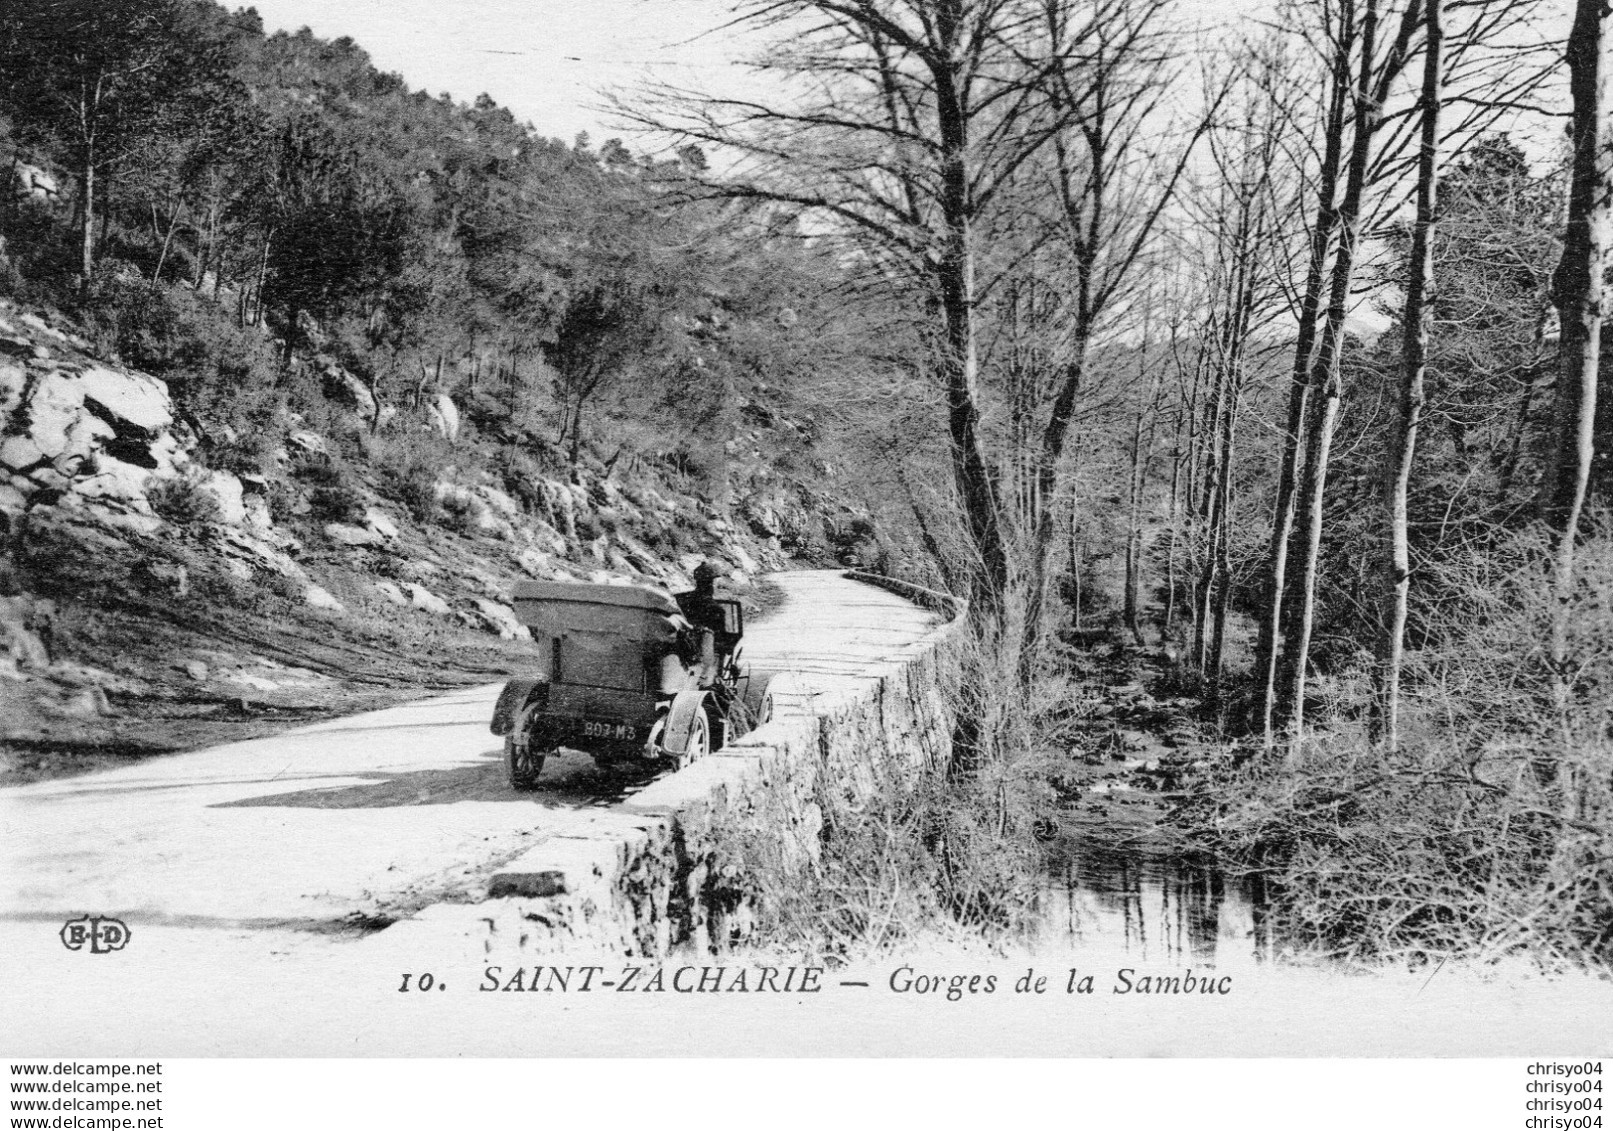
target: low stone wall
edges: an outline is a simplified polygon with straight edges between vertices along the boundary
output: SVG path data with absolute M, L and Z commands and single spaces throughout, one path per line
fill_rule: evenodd
M 429 909 L 426 916 L 472 914 L 486 925 L 486 952 L 506 959 L 588 948 L 656 959 L 684 945 L 698 953 L 719 952 L 734 940 L 751 937 L 756 887 L 745 870 L 765 866 L 776 880 L 815 861 L 821 833 L 820 789 L 838 790 L 852 803 L 877 791 L 910 788 L 924 775 L 946 765 L 950 756 L 961 655 L 963 604 L 953 598 L 896 582 L 853 574 L 935 610 L 948 618 L 923 638 L 894 652 L 859 678 L 838 678 L 821 691 L 804 676 L 785 674 L 774 679 L 774 715 L 764 726 L 682 772 L 660 779 L 617 806 L 602 811 L 586 835 L 553 837 L 502 868 L 491 880 L 488 899 L 472 907 Z

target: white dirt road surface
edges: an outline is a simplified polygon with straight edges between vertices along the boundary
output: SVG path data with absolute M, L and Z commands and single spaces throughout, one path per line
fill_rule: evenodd
M 0 790 L 0 921 L 54 923 L 85 914 L 115 916 L 131 926 L 330 931 L 360 930 L 439 902 L 479 899 L 489 874 L 550 836 L 601 832 L 634 819 L 612 808 L 659 776 L 653 769 L 631 779 L 604 775 L 587 756 L 568 752 L 550 759 L 535 793 L 515 793 L 508 784 L 500 740 L 488 731 L 498 684 L 254 740 L 153 760 L 129 768 Z M 768 617 L 748 626 L 743 658 L 755 666 L 796 672 L 803 689 L 831 690 L 926 634 L 938 618 L 899 597 L 826 570 L 775 575 L 786 601 Z

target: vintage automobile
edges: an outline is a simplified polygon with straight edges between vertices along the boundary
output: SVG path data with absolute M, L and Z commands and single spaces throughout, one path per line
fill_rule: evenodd
M 517 618 L 530 628 L 538 653 L 537 672 L 508 682 L 498 700 L 490 729 L 503 737 L 511 784 L 517 790 L 533 789 L 548 756 L 562 748 L 585 752 L 604 767 L 658 763 L 685 767 L 759 725 L 767 711 L 767 676 L 740 666 L 743 612 L 738 600 L 714 599 L 720 623 L 705 627 L 689 623 L 672 594 L 651 586 L 519 581 L 513 594 Z

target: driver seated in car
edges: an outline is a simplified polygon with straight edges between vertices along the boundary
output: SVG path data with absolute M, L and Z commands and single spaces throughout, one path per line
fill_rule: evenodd
M 677 652 L 662 659 L 662 692 L 674 693 L 687 687 L 709 688 L 717 685 L 720 665 L 716 650 L 716 634 L 727 629 L 726 611 L 715 595 L 716 568 L 710 562 L 703 562 L 694 569 L 694 590 L 674 595 L 683 616 L 674 620 L 677 630 Z

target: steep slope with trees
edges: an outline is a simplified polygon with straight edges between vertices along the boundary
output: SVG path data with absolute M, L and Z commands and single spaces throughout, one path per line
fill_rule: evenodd
M 724 558 L 736 584 L 788 561 L 850 561 L 971 594 L 975 642 L 955 765 L 924 806 L 894 797 L 887 819 L 925 831 L 889 882 L 968 873 L 962 857 L 1025 860 L 1048 784 L 1093 805 L 1092 767 L 1116 760 L 1178 793 L 1162 827 L 1269 879 L 1275 922 L 1327 952 L 1425 960 L 1454 953 L 1613 959 L 1613 644 L 1602 297 L 1609 185 L 1603 4 L 1577 3 L 1572 24 L 1520 0 L 1270 0 L 1250 19 L 1206 27 L 1202 7 L 1162 0 L 730 0 L 737 22 L 767 40 L 753 96 L 655 87 L 619 109 L 651 132 L 636 143 L 549 140 L 484 96 L 467 106 L 377 71 L 354 42 L 264 31 L 256 15 L 197 0 L 0 0 L 0 382 L 7 563 L 1 582 L 14 667 L 59 681 L 28 742 L 68 733 L 62 711 L 96 720 L 139 699 L 98 656 L 170 654 L 253 681 L 294 683 L 267 663 L 357 681 L 342 665 L 388 649 L 422 657 L 409 681 L 474 678 L 509 655 L 499 593 L 513 576 L 629 576 L 677 584 L 697 554 Z M 958 903 L 960 919 L 1015 923 L 1033 901 L 1016 897 Z M 305 641 L 334 635 L 352 646 L 321 661 Z M 171 700 L 211 676 L 168 675 Z
M 0 5 L 0 377 L 4 628 L 18 681 L 5 684 L 8 749 L 24 772 L 52 772 L 105 757 L 173 748 L 500 672 L 522 662 L 506 592 L 515 576 L 635 578 L 681 586 L 698 556 L 724 561 L 736 588 L 792 560 L 870 565 L 901 557 L 903 536 L 866 482 L 827 387 L 864 362 L 866 323 L 844 313 L 845 270 L 829 255 L 762 210 L 681 203 L 700 151 L 652 162 L 621 145 L 548 140 L 484 96 L 470 106 L 426 95 L 375 69 L 354 42 L 264 31 L 256 15 L 189 0 L 136 0 L 113 4 Z

